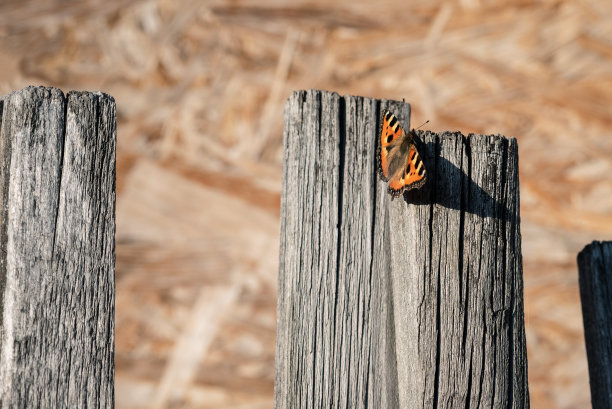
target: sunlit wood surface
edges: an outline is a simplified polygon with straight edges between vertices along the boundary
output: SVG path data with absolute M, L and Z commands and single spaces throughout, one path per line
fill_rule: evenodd
M 291 90 L 317 88 L 348 94 L 409 101 L 412 105 L 412 124 L 431 120 L 425 129 L 499 134 L 518 138 L 527 338 L 531 403 L 533 408 L 585 408 L 589 403 L 588 375 L 577 279 L 576 255 L 588 242 L 612 238 L 612 4 L 598 0 L 526 2 L 522 1 L 393 2 L 321 1 L 298 2 L 192 1 L 1 1 L 0 5 L 0 94 L 32 84 L 51 85 L 64 89 L 104 90 L 116 99 L 118 112 L 116 390 L 117 408 L 271 408 L 273 404 L 273 374 L 282 148 L 283 105 Z

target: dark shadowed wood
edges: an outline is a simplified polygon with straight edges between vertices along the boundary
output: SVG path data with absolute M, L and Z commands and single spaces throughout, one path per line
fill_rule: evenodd
M 579 281 L 587 355 L 588 360 L 592 407 L 596 409 L 611 408 L 612 404 L 612 242 L 598 242 L 594 241 L 583 249 L 578 255 Z
M 275 409 L 312 408 L 528 408 L 527 367 L 523 312 L 523 293 L 519 222 L 518 156 L 516 140 L 497 136 L 420 133 L 418 146 L 428 171 L 428 183 L 419 191 L 413 191 L 391 202 L 386 185 L 376 177 L 376 140 L 381 109 L 389 108 L 408 129 L 410 112 L 409 104 L 315 91 L 294 92 L 285 107 L 284 159 L 281 230 L 275 398 Z
M 59 89 L 30 87 L 3 97 L 0 158 L 2 193 L 0 250 L 1 340 L 0 376 L 2 407 L 26 407 L 47 408 L 70 407 L 106 408 L 114 406 L 114 270 L 115 194 L 115 103 L 111 96 L 98 93 L 72 92 L 65 96 Z

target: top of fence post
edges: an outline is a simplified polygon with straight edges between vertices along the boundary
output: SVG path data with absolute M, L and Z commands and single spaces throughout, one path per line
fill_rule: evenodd
M 394 407 L 409 408 L 442 407 L 480 408 L 489 407 L 525 408 L 529 406 L 523 308 L 523 286 L 519 221 L 518 154 L 516 140 L 493 136 L 419 132 L 418 148 L 428 173 L 426 185 L 392 201 L 385 184 L 376 177 L 377 136 L 382 109 L 390 109 L 408 131 L 410 107 L 404 103 L 309 90 L 292 93 L 285 107 L 285 128 L 275 392 L 275 408 L 349 407 L 354 408 Z

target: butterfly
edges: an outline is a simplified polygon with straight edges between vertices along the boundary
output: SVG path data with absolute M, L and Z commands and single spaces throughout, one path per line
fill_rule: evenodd
M 414 129 L 407 134 L 401 126 L 396 116 L 388 110 L 384 110 L 381 119 L 381 126 L 379 136 L 378 172 L 380 176 L 385 182 L 389 182 L 388 191 L 391 195 L 392 199 L 409 190 L 419 188 L 426 182 L 426 172 L 424 164 L 420 157 L 415 145 L 414 141 L 416 134 Z

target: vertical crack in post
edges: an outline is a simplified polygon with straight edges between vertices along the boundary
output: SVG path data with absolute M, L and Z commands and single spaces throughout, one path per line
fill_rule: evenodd
M 343 197 L 344 179 L 345 157 L 346 127 L 346 109 L 344 97 L 339 97 L 338 118 L 338 124 L 339 128 L 338 137 L 338 148 L 339 153 L 338 164 L 338 191 L 337 189 L 338 198 L 337 235 L 337 250 L 336 283 L 336 308 L 337 306 L 337 302 L 339 279 L 342 243 L 342 234 L 341 234 L 343 218 Z M 334 313 L 334 320 L 336 317 Z
M 53 268 L 55 263 L 55 248 L 58 231 L 58 222 L 60 210 L 60 202 L 61 198 L 63 177 L 66 140 L 68 120 L 67 116 L 68 112 L 68 107 L 70 99 L 70 93 L 64 97 L 63 127 L 59 142 L 59 161 L 58 180 L 57 201 L 55 209 L 54 231 L 53 234 L 51 250 L 51 261 Z M 96 117 L 97 115 L 97 108 L 96 110 Z
M 341 266 L 342 248 L 343 198 L 344 180 L 345 158 L 346 128 L 346 106 L 344 97 L 340 97 L 338 101 L 338 147 L 339 156 L 338 161 L 338 197 L 337 238 L 336 271 L 334 310 L 334 320 L 333 324 L 334 332 L 334 343 L 340 341 L 340 347 L 333 349 L 341 351 L 343 343 L 344 337 L 340 336 L 338 341 L 337 319 L 339 296 L 340 266 Z M 337 401 L 335 406 L 339 406 L 339 401 Z M 336 398 L 340 399 L 339 393 Z
M 510 227 L 510 240 L 504 240 L 503 245 L 502 258 L 502 264 L 506 275 L 510 274 L 512 279 L 509 283 L 510 289 L 510 304 L 508 308 L 504 313 L 504 320 L 508 320 L 508 333 L 507 333 L 509 345 L 509 366 L 507 374 L 507 379 L 509 391 L 508 396 L 508 407 L 512 407 L 514 398 L 514 360 L 515 356 L 514 351 L 514 326 L 515 290 L 518 274 L 515 263 L 509 266 L 507 260 L 508 241 L 511 246 L 516 246 L 515 239 L 516 224 L 510 222 L 510 211 L 505 204 L 501 206 L 501 219 L 503 235 L 502 237 L 506 238 L 508 226 Z M 508 181 L 506 176 L 509 174 L 514 177 L 515 173 L 518 169 L 511 157 L 517 152 L 511 148 L 509 140 L 503 139 L 504 144 L 502 170 L 502 203 L 507 203 L 513 210 L 518 204 L 518 200 L 514 203 L 509 203 L 512 197 L 509 187 L 514 187 L 518 193 L 518 187 L 514 182 L 516 179 Z M 511 166 L 514 168 L 511 174 L 509 167 Z M 507 290 L 504 286 L 504 294 Z M 506 278 L 503 285 L 508 281 Z
M 440 309 L 441 305 L 440 272 L 440 266 L 438 266 L 437 277 L 436 300 L 436 362 L 434 382 L 433 408 L 438 408 L 439 390 L 440 362 L 441 340 L 441 324 Z M 434 208 L 436 199 L 437 189 L 436 177 L 434 175 L 433 184 L 431 188 L 430 203 L 429 232 L 429 263 L 430 273 L 433 272 L 432 260 L 433 248 L 433 230 Z M 434 167 L 436 175 L 438 174 L 437 161 L 439 146 L 440 142 L 436 134 L 434 137 Z M 440 262 L 440 255 L 437 260 Z
M 481 406 L 483 390 L 484 379 L 486 363 L 486 309 L 482 307 L 482 318 L 484 325 L 484 330 L 483 337 L 481 341 L 481 354 L 482 364 L 480 369 L 479 390 L 476 408 Z
M 460 225 L 460 236 L 461 242 L 460 246 L 461 252 L 460 259 L 461 271 L 463 271 L 463 266 L 466 265 L 465 276 L 464 320 L 463 325 L 462 348 L 464 358 L 466 349 L 470 308 L 469 310 L 470 290 L 470 277 L 471 271 L 469 262 L 465 265 L 464 260 L 465 220 L 467 208 L 471 198 L 471 192 L 470 185 L 472 174 L 472 156 L 470 138 L 465 138 L 462 136 L 463 147 L 467 161 L 465 176 L 462 175 L 461 196 Z M 474 346 L 472 337 L 470 352 L 470 369 L 468 373 L 468 388 L 466 402 L 466 409 L 470 409 L 473 371 L 473 354 Z M 464 168 L 462 161 L 462 169 Z
M 325 266 L 321 265 L 321 253 L 323 225 L 323 221 L 319 217 L 319 224 L 317 233 L 318 241 L 317 245 L 319 249 L 318 254 L 318 267 L 319 281 L 317 285 L 318 291 L 317 297 L 319 302 L 321 302 L 323 288 L 325 284 L 323 281 L 323 276 L 322 271 L 329 271 L 329 259 L 327 259 L 327 265 Z M 317 338 L 319 322 L 318 311 L 314 311 L 314 321 L 313 326 L 314 330 L 313 339 L 312 366 L 312 377 L 311 392 L 314 400 L 316 392 L 316 385 L 317 381 L 316 377 L 317 371 Z M 317 112 L 318 116 L 317 120 L 319 125 L 318 146 L 317 158 L 321 158 L 323 154 L 321 147 L 321 120 L 323 107 Z M 325 193 L 325 189 L 321 188 L 319 191 L 319 215 L 323 215 L 323 204 Z M 315 163 L 315 177 L 320 178 L 325 177 L 321 172 L 318 165 Z M 325 380 L 325 363 L 321 367 L 321 372 L 320 379 Z M 326 385 L 321 385 L 321 391 L 325 386 Z
M 467 329 L 469 309 L 469 270 L 464 273 L 464 255 L 465 251 L 464 247 L 465 235 L 466 199 L 466 193 L 469 194 L 470 166 L 469 140 L 461 136 L 459 142 L 461 145 L 461 161 L 459 174 L 461 179 L 460 184 L 460 205 L 459 214 L 460 218 L 459 231 L 459 241 L 458 246 L 459 250 L 458 265 L 460 283 L 459 290 L 460 305 L 464 307 L 462 343 L 461 345 L 463 356 L 465 356 L 465 350 L 467 335 Z M 463 161 L 464 153 L 467 158 L 467 170 L 465 170 Z M 462 289 L 465 287 L 465 295 Z M 468 175 L 466 180 L 465 172 Z
M 468 374 L 468 386 L 466 394 L 465 407 L 465 409 L 471 409 L 471 401 L 472 379 L 472 375 L 473 367 L 472 369 L 473 361 L 473 343 L 472 345 L 470 359 Z
M 374 152 L 368 151 L 367 155 L 374 155 L 373 163 L 374 167 L 370 169 L 371 179 L 371 199 L 372 207 L 370 237 L 370 253 L 369 280 L 370 296 L 367 301 L 368 305 L 364 312 L 368 311 L 371 318 L 372 310 L 371 305 L 373 290 L 376 284 L 374 282 L 374 265 L 375 243 L 376 222 L 377 208 L 377 159 L 378 151 L 374 143 Z M 371 330 L 369 333 L 369 344 L 367 360 L 367 366 L 364 401 L 364 408 L 368 409 L 370 396 L 369 396 L 370 372 L 372 353 L 374 335 Z M 375 107 L 374 124 L 374 141 L 378 139 L 376 133 L 379 128 L 380 114 L 380 101 L 376 101 Z M 364 326 L 362 333 L 365 329 L 365 316 L 362 322 Z M 366 133 L 366 138 L 373 136 Z M 374 309 L 378 312 L 378 307 Z M 371 325 L 371 321 L 368 323 Z
M 321 184 L 321 179 L 325 177 L 320 170 L 318 162 L 324 153 L 322 150 L 323 139 L 322 130 L 322 112 L 324 108 L 322 105 L 322 96 L 320 92 L 315 93 L 318 100 L 317 121 L 316 119 L 317 131 L 316 140 L 318 149 L 315 154 L 314 177 L 317 182 Z M 311 396 L 314 401 L 316 395 L 317 375 L 317 354 L 318 316 L 318 309 L 313 310 L 313 321 L 312 326 L 314 330 L 312 341 L 312 377 L 310 387 Z M 317 257 L 319 280 L 319 295 L 321 290 L 321 285 L 323 277 L 321 265 L 321 245 L 322 229 L 321 210 L 323 202 L 324 190 L 322 187 L 319 191 L 319 210 L 317 239 L 318 239 L 316 252 Z M 310 278 L 310 296 L 312 301 L 313 278 L 311 273 Z M 322 373 L 325 374 L 325 366 L 323 363 L 322 368 Z M 314 203 L 316 199 L 313 197 L 312 201 L 314 210 Z M 324 379 L 324 374 L 321 378 Z

